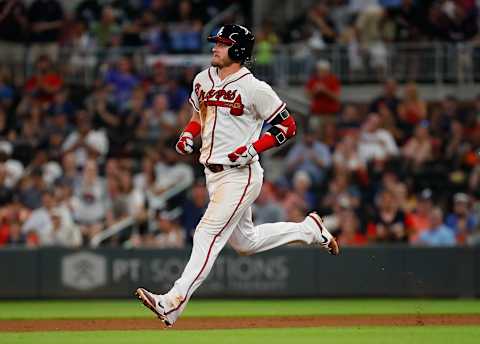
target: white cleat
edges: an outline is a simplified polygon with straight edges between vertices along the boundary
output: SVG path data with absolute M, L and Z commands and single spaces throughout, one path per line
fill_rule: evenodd
M 340 249 L 339 251 L 339 246 L 335 238 L 331 234 L 326 227 L 321 217 L 315 212 L 311 212 L 313 213 L 309 213 L 307 217 L 313 221 L 320 232 L 320 237 L 319 242 L 321 246 L 327 250 L 330 254 L 335 255 L 339 255 Z
M 154 313 L 155 313 L 160 320 L 168 327 L 172 327 L 173 322 L 168 319 L 165 313 L 166 311 L 164 307 L 165 303 L 163 299 L 162 295 L 154 294 L 143 288 L 138 288 L 135 293 L 138 299 L 148 308 Z

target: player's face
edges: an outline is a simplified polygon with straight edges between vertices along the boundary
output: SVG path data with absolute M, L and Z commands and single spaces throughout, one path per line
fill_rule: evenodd
M 212 55 L 211 64 L 212 66 L 220 68 L 227 67 L 233 63 L 233 61 L 229 58 L 228 54 L 228 50 L 229 46 L 225 44 L 219 42 L 218 41 L 212 49 Z

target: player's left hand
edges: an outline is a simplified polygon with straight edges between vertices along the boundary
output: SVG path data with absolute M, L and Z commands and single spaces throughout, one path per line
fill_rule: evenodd
M 228 153 L 228 157 L 231 162 L 236 163 L 233 165 L 244 166 L 250 164 L 251 160 L 258 154 L 252 144 L 251 144 L 247 146 L 242 146 L 238 147 L 235 151 L 229 154 Z

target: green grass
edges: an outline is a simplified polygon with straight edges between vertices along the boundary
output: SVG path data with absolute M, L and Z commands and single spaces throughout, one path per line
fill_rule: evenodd
M 313 328 L 279 329 L 227 330 L 193 331 L 146 331 L 58 332 L 12 333 L 2 333 L 0 337 L 0 344 L 22 344 L 26 343 L 45 344 L 56 343 L 81 344 L 85 343 L 94 344 L 100 343 L 127 344 L 135 343 L 150 344 L 167 343 L 184 344 L 209 344 L 216 343 L 261 344 L 270 343 L 281 344 L 302 343 L 369 344 L 377 343 L 386 344 L 402 344 L 406 343 L 437 344 L 446 343 L 451 344 L 460 343 L 464 344 L 477 343 L 480 337 L 480 327 L 365 327 L 355 328 Z
M 274 316 L 348 314 L 480 314 L 480 300 L 435 300 L 413 299 L 374 299 L 334 300 L 330 299 L 274 300 L 197 300 L 193 299 L 189 304 L 183 317 L 220 316 Z M 116 301 L 106 300 L 96 301 L 75 301 L 6 301 L 0 302 L 0 319 L 58 319 L 129 318 L 148 318 L 152 316 L 137 300 L 126 300 Z

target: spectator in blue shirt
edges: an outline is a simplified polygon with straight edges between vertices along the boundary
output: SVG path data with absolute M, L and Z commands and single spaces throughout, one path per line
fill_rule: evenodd
M 131 61 L 128 57 L 122 57 L 117 64 L 117 68 L 109 70 L 105 77 L 105 83 L 110 86 L 113 92 L 115 99 L 118 103 L 122 109 L 124 109 L 132 94 L 134 88 L 139 84 L 139 80 L 137 76 L 133 73 Z
M 467 194 L 463 193 L 455 193 L 453 201 L 453 212 L 448 215 L 446 219 L 445 224 L 451 228 L 458 239 L 463 242 L 465 237 L 474 230 L 477 224 L 476 218 L 474 213 L 470 209 L 470 198 Z
M 430 216 L 431 226 L 429 229 L 421 233 L 418 241 L 421 245 L 432 246 L 454 246 L 456 243 L 456 239 L 454 234 L 452 230 L 443 223 L 443 212 L 439 207 L 435 207 L 432 211 Z

